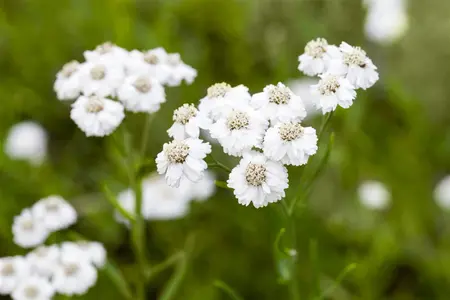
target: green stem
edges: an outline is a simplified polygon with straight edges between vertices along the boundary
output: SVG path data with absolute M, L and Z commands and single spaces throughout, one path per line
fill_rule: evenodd
M 148 141 L 150 126 L 154 118 L 154 114 L 148 114 L 146 117 L 145 123 L 144 126 L 142 133 L 141 150 L 140 152 L 141 158 L 144 158 L 146 153 Z
M 216 161 L 213 163 L 208 164 L 208 167 L 213 168 L 219 168 L 223 170 L 228 173 L 232 172 L 230 171 L 232 170 L 223 164 L 217 161 Z
M 177 262 L 184 258 L 185 254 L 184 251 L 179 251 L 168 258 L 164 261 L 152 267 L 149 271 L 147 275 L 147 280 L 151 279 L 153 277 L 163 271 Z
M 323 134 L 326 130 L 334 113 L 334 111 L 331 111 L 327 116 L 323 118 L 322 124 L 318 135 L 318 145 L 321 140 Z
M 220 280 L 215 280 L 213 284 L 216 287 L 220 289 L 226 293 L 231 299 L 236 300 L 243 300 L 243 298 L 229 286 L 224 282 Z

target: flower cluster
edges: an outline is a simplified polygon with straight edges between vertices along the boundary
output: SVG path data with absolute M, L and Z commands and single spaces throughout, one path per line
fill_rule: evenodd
M 196 70 L 184 63 L 178 53 L 168 53 L 162 48 L 143 51 L 134 50 L 128 51 L 110 43 L 104 43 L 93 50 L 84 52 L 85 62 L 80 63 L 76 61 L 68 62 L 57 74 L 54 89 L 59 100 L 77 100 L 72 104 L 71 117 L 80 129 L 85 132 L 87 136 L 103 136 L 111 134 L 120 124 L 125 116 L 124 111 L 151 113 L 158 111 L 161 105 L 166 99 L 164 86 L 178 86 L 184 81 L 189 84 L 193 82 L 197 74 Z
M 318 38 L 307 43 L 304 54 L 299 56 L 299 64 L 298 69 L 309 76 L 319 76 L 321 81 L 311 87 L 312 93 L 318 96 L 317 108 L 322 109 L 323 114 L 334 111 L 338 105 L 344 108 L 349 108 L 356 97 L 356 89 L 367 89 L 374 85 L 379 78 L 376 67 L 363 49 L 352 46 L 343 41 L 339 47 L 329 44 L 324 38 Z
M 75 223 L 77 218 L 77 213 L 69 203 L 59 196 L 51 196 L 40 200 L 30 208 L 25 209 L 15 219 L 12 228 L 15 244 L 25 248 L 37 247 L 24 256 L 17 256 L 0 258 L 0 295 L 10 295 L 14 299 L 20 300 L 35 299 L 51 299 L 55 293 L 71 296 L 83 294 L 97 282 L 97 268 L 103 267 L 106 261 L 106 252 L 102 244 L 95 242 L 80 241 L 76 242 L 64 242 L 59 245 L 54 244 L 46 246 L 43 245 L 49 233 L 66 228 Z

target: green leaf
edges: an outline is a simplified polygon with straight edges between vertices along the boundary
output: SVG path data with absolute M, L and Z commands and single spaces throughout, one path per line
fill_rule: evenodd
M 115 285 L 120 293 L 124 296 L 125 299 L 129 299 L 132 300 L 133 298 L 132 294 L 127 284 L 127 282 L 123 276 L 120 270 L 109 261 L 107 261 L 103 269 L 101 270 L 105 272 L 105 273 Z
M 135 222 L 135 216 L 133 215 L 121 206 L 114 195 L 105 183 L 104 185 L 103 183 L 102 188 L 103 192 L 106 198 L 111 204 L 114 208 L 118 210 L 122 216 L 123 216 L 128 220 L 132 222 Z
M 216 186 L 221 188 L 230 190 L 232 189 L 228 187 L 226 182 L 222 181 L 217 181 L 216 179 L 215 184 Z

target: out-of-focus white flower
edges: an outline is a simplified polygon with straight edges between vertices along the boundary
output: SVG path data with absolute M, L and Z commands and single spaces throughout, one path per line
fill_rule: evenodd
M 36 218 L 41 220 L 45 225 L 49 231 L 57 231 L 68 227 L 76 223 L 77 218 L 77 214 L 74 208 L 65 200 L 60 196 L 53 195 L 42 199 L 35 203 L 31 209 L 33 214 Z
M 117 196 L 117 200 L 119 204 L 121 207 L 132 215 L 134 215 L 135 211 L 135 195 L 132 189 L 127 189 L 120 192 Z M 117 222 L 129 226 L 129 220 L 124 217 L 119 211 L 115 211 L 114 213 L 114 217 Z M 141 214 L 144 209 L 145 201 L 141 209 Z
M 147 75 L 131 75 L 125 79 L 125 81 L 122 86 L 118 90 L 118 97 L 119 99 L 127 110 L 135 112 L 143 112 L 152 113 L 157 111 L 160 109 L 160 105 L 166 101 L 166 97 L 164 87 L 159 82 L 159 81 Z
M 177 140 L 182 140 L 190 137 L 194 138 L 198 138 L 200 134 L 200 128 L 209 128 L 210 124 L 210 120 L 204 115 L 200 114 L 193 104 L 184 104 L 178 108 L 174 111 L 173 118 L 174 123 L 167 131 L 169 136 Z
M 124 108 L 120 103 L 104 98 L 96 96 L 81 96 L 72 104 L 71 117 L 72 119 L 82 131 L 86 133 L 87 136 L 103 136 L 111 134 L 120 124 L 125 116 L 124 112 Z
M 82 93 L 86 96 L 95 95 L 101 97 L 112 96 L 116 96 L 116 90 L 123 82 L 125 76 L 124 69 L 122 65 L 113 61 L 101 57 L 100 59 L 83 63 L 80 68 L 80 81 Z
M 315 104 L 319 102 L 319 96 L 311 94 L 311 86 L 317 84 L 319 80 L 315 78 L 311 78 L 307 77 L 308 78 L 303 78 L 289 81 L 287 85 L 292 91 L 296 95 L 297 95 L 301 98 L 306 110 L 307 114 L 307 118 L 313 117 L 313 116 L 318 114 L 319 112 Z
M 213 173 L 208 171 L 206 171 L 204 176 L 199 182 L 195 183 L 193 183 L 189 181 L 183 181 L 188 183 L 189 185 L 188 189 L 189 193 L 193 200 L 202 201 L 204 201 L 211 197 L 215 192 L 216 191 L 215 178 Z
M 273 127 L 268 129 L 264 139 L 264 144 L 263 146 L 264 154 L 269 158 L 276 161 L 280 161 L 284 164 L 297 166 L 306 164 L 308 162 L 309 156 L 313 155 L 318 151 L 316 130 L 311 127 L 302 127 L 300 122 L 288 122 L 286 123 L 278 123 Z
M 40 276 L 50 277 L 52 276 L 59 261 L 60 255 L 60 251 L 59 247 L 55 245 L 49 246 L 40 246 L 27 254 L 26 260 L 30 267 L 32 273 L 37 274 Z
M 434 198 L 436 202 L 441 208 L 448 209 L 450 208 L 450 176 L 444 176 L 446 177 L 442 178 L 436 186 L 434 192 Z
M 262 113 L 264 117 L 270 120 L 272 124 L 279 122 L 300 121 L 306 117 L 306 111 L 303 103 L 300 97 L 295 95 L 290 89 L 280 82 L 276 85 L 269 85 L 264 88 L 263 92 L 254 94 L 251 100 L 251 105 Z
M 77 242 L 65 242 L 61 245 L 61 249 L 62 253 L 73 253 L 73 255 L 77 256 L 92 263 L 95 266 L 100 268 L 103 267 L 106 261 L 106 251 L 103 245 L 98 242 L 79 241 Z
M 326 72 L 330 58 L 328 52 L 329 46 L 327 42 L 324 38 L 318 38 L 307 43 L 305 47 L 305 51 L 298 59 L 300 63 L 298 69 L 304 73 L 309 76 L 315 76 Z
M 261 147 L 263 137 L 268 125 L 267 121 L 260 111 L 257 111 L 248 105 L 245 105 L 230 111 L 223 117 L 222 117 L 215 123 L 210 128 L 211 137 L 217 139 L 223 148 L 224 152 L 233 156 L 241 156 L 244 151 L 250 150 L 254 147 Z
M 58 100 L 72 100 L 76 99 L 79 95 L 81 91 L 80 78 L 80 73 L 79 71 L 80 67 L 80 63 L 77 61 L 72 61 L 65 64 L 59 72 L 57 73 L 56 78 L 54 85 L 54 91 L 56 92 Z
M 169 67 L 170 72 L 165 82 L 168 86 L 179 86 L 183 80 L 188 84 L 192 84 L 197 75 L 197 71 L 190 66 L 184 63 L 181 59 L 180 54 L 176 53 L 171 53 L 173 54 L 168 54 L 167 59 L 167 64 Z
M 211 152 L 211 148 L 210 144 L 199 139 L 191 138 L 183 140 L 175 140 L 169 143 L 163 144 L 163 151 L 158 154 L 156 160 L 158 174 L 165 174 L 165 177 L 168 184 L 173 187 L 179 187 L 182 178 L 186 178 L 194 182 L 198 182 L 203 176 L 204 171 L 208 168 L 204 158 Z
M 167 64 L 167 59 L 168 53 L 161 47 L 142 52 L 135 50 L 131 51 L 129 57 L 130 57 L 127 63 L 127 73 L 131 75 L 132 74 L 145 74 L 153 78 L 156 78 L 161 84 L 165 84 L 171 72 L 170 68 Z
M 5 144 L 4 152 L 12 159 L 24 159 L 35 165 L 41 164 L 47 155 L 47 133 L 43 127 L 37 123 L 30 121 L 26 121 L 14 125 L 9 131 Z
M 288 174 L 287 170 L 282 163 L 273 161 L 269 159 L 259 152 L 251 151 L 243 154 L 243 157 L 239 163 L 231 172 L 227 183 L 230 188 L 234 189 L 234 194 L 240 204 L 247 206 L 251 203 L 257 208 L 266 206 L 270 203 L 276 202 L 282 199 L 285 195 L 285 190 L 288 186 Z
M 17 286 L 14 290 L 12 294 L 12 299 L 17 300 L 51 300 L 55 292 L 54 288 L 51 284 L 47 278 L 34 275 L 22 280 Z
M 353 87 L 347 79 L 338 75 L 325 74 L 320 76 L 321 79 L 318 84 L 311 86 L 311 93 L 319 97 L 319 101 L 320 102 L 316 103 L 317 107 L 322 109 L 323 114 L 330 112 L 335 110 L 338 105 L 344 108 L 349 108 L 352 104 L 356 96 L 356 92 Z
M 391 196 L 389 191 L 383 183 L 376 181 L 371 180 L 369 181 L 362 182 L 358 188 L 358 196 L 361 203 L 366 207 L 370 209 L 379 210 L 386 208 L 389 204 Z
M 345 76 L 352 85 L 356 88 L 366 89 L 374 85 L 379 78 L 377 68 L 369 57 L 367 57 L 366 52 L 359 47 L 354 47 L 344 42 L 342 42 L 339 48 L 334 48 L 328 52 L 332 58 L 330 62 L 329 73 L 337 75 Z
M 14 290 L 19 283 L 21 281 L 28 277 L 30 273 L 30 270 L 28 265 L 24 258 L 20 256 L 15 256 L 13 257 L 6 257 L 0 258 L 0 294 L 4 295 L 9 294 Z
M 83 53 L 86 61 L 93 61 L 91 62 L 100 61 L 109 61 L 112 63 L 123 65 L 127 62 L 129 53 L 128 51 L 110 42 L 106 42 L 100 45 L 99 45 L 92 51 L 88 50 Z
M 29 209 L 24 209 L 21 214 L 15 217 L 13 223 L 12 228 L 14 243 L 24 248 L 29 248 L 34 247 L 40 245 L 45 242 L 49 234 L 49 232 L 46 227 L 42 220 L 36 218 Z
M 403 37 L 409 27 L 406 0 L 378 0 L 376 1 L 371 1 L 367 5 L 367 13 L 365 25 L 365 32 L 368 39 L 381 44 L 390 44 Z

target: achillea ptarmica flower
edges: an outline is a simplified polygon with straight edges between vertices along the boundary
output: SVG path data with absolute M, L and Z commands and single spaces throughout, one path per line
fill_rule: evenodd
M 46 130 L 38 123 L 30 121 L 26 121 L 14 125 L 9 131 L 5 143 L 4 151 L 11 159 L 25 160 L 34 165 L 40 165 L 44 160 L 47 154 L 47 141 L 48 139 Z
M 173 118 L 174 123 L 167 131 L 169 136 L 173 138 L 178 140 L 182 140 L 190 137 L 194 138 L 198 138 L 200 133 L 200 128 L 204 129 L 209 128 L 210 124 L 210 120 L 204 115 L 200 114 L 193 104 L 184 104 L 178 108 L 174 111 Z
M 390 192 L 383 183 L 373 180 L 362 182 L 358 188 L 358 196 L 361 204 L 367 208 L 375 210 L 381 210 L 386 208 L 389 204 L 391 196 Z
M 126 69 L 128 74 L 144 74 L 154 78 L 158 80 L 161 84 L 165 84 L 171 72 L 170 67 L 166 64 L 168 53 L 161 47 L 153 49 L 141 52 L 142 51 L 135 50 L 131 51 L 128 60 Z
M 262 140 L 265 132 L 268 126 L 268 122 L 260 112 L 255 110 L 249 106 L 242 106 L 242 107 L 231 110 L 225 116 L 220 118 L 216 123 L 211 126 L 210 131 L 211 137 L 217 139 L 223 148 L 223 151 L 228 154 L 234 156 L 241 156 L 244 151 L 248 151 L 255 147 L 261 147 Z
M 26 278 L 30 275 L 30 270 L 28 265 L 24 258 L 19 256 L 15 256 L 13 257 L 6 257 L 0 258 L 0 294 L 4 295 L 12 293 L 22 279 Z
M 62 243 L 61 248 L 61 253 L 73 253 L 73 255 L 77 256 L 82 259 L 90 262 L 95 266 L 99 268 L 103 267 L 106 261 L 106 251 L 104 247 L 101 243 L 97 242 L 83 241 L 78 241 L 76 242 L 66 242 Z
M 14 243 L 24 248 L 29 248 L 37 246 L 43 244 L 48 237 L 49 233 L 43 221 L 35 217 L 29 209 L 24 209 L 19 216 L 14 217 L 14 221 L 12 226 L 12 230 L 14 239 Z
M 101 97 L 112 96 L 116 96 L 116 90 L 123 82 L 125 75 L 124 68 L 121 64 L 105 59 L 98 59 L 100 60 L 88 61 L 82 64 L 80 71 L 80 81 L 82 93 L 87 96 L 94 95 Z
M 450 207 L 450 176 L 447 175 L 446 177 L 442 178 L 436 186 L 434 192 L 434 197 L 435 201 L 441 208 L 445 209 L 449 209 Z
M 169 68 L 169 75 L 164 83 L 170 86 L 180 86 L 183 80 L 188 84 L 192 84 L 197 75 L 197 71 L 193 68 L 182 61 L 179 53 L 172 53 L 167 55 L 167 59 L 166 63 Z
M 119 64 L 124 66 L 128 59 L 128 55 L 129 55 L 128 51 L 110 42 L 106 42 L 100 45 L 99 45 L 92 51 L 88 50 L 83 53 L 86 61 L 97 61 L 101 60 L 105 61 L 109 61 L 112 63 Z
M 59 247 L 55 245 L 49 246 L 40 246 L 36 248 L 32 251 L 27 254 L 26 258 L 25 258 L 33 273 L 42 276 L 50 278 L 53 274 L 55 270 L 56 266 L 59 262 L 60 255 L 60 251 Z
M 266 206 L 270 203 L 276 202 L 282 199 L 285 195 L 285 190 L 288 186 L 288 172 L 281 162 L 276 162 L 269 159 L 261 153 L 254 151 L 244 153 L 243 157 L 239 163 L 231 172 L 227 183 L 230 188 L 234 189 L 234 194 L 240 204 L 247 206 L 251 203 L 257 208 Z
M 342 42 L 339 48 L 329 52 L 332 59 L 330 62 L 329 73 L 339 75 L 345 76 L 352 85 L 356 88 L 366 89 L 374 85 L 379 78 L 377 68 L 373 63 L 371 59 L 367 57 L 366 52 L 359 47 L 354 47 L 344 42 Z
M 308 161 L 309 156 L 314 155 L 317 151 L 317 141 L 318 141 L 315 128 L 309 127 L 302 127 L 300 122 L 288 122 L 286 123 L 278 123 L 273 127 L 268 129 L 264 138 L 263 150 L 265 155 L 272 160 L 279 161 L 286 165 L 291 165 L 298 166 L 306 164 Z
M 327 42 L 324 38 L 318 38 L 307 43 L 305 47 L 305 51 L 298 59 L 300 63 L 298 69 L 304 73 L 309 76 L 315 76 L 326 72 L 330 58 L 328 54 L 328 50 L 329 46 Z
M 164 144 L 163 151 L 158 154 L 156 160 L 158 174 L 164 174 L 168 185 L 174 187 L 179 187 L 182 178 L 186 178 L 194 182 L 198 182 L 203 176 L 204 171 L 207 169 L 207 163 L 203 160 L 211 151 L 211 147 L 209 143 L 206 143 L 199 139 L 191 138 L 183 140 L 175 140 L 169 143 Z
M 124 108 L 120 103 L 104 98 L 96 96 L 81 96 L 72 104 L 71 117 L 72 119 L 82 131 L 86 133 L 87 136 L 105 136 L 111 134 L 120 124 L 125 116 L 124 113 Z
M 17 286 L 12 293 L 11 297 L 15 300 L 48 300 L 52 299 L 55 292 L 55 290 L 48 278 L 32 275 L 21 280 Z
M 77 218 L 77 214 L 74 208 L 65 200 L 62 197 L 54 195 L 42 199 L 35 203 L 31 209 L 34 216 L 38 219 L 42 220 L 43 223 L 49 231 L 57 231 L 68 227 L 76 223 Z
M 124 83 L 119 87 L 117 95 L 119 99 L 127 110 L 134 112 L 143 112 L 152 113 L 157 111 L 160 109 L 160 105 L 166 101 L 166 97 L 164 88 L 159 81 L 149 76 L 149 75 L 142 74 L 140 75 L 132 75 L 126 78 Z
M 280 82 L 276 85 L 267 85 L 261 93 L 254 94 L 251 100 L 251 105 L 262 113 L 265 118 L 269 119 L 272 123 L 293 121 L 296 120 L 300 121 L 306 117 L 306 111 L 303 103 L 300 97 L 295 95 L 290 89 Z
M 321 79 L 318 84 L 311 86 L 311 93 L 319 97 L 319 102 L 315 104 L 317 107 L 322 109 L 323 114 L 330 112 L 335 110 L 338 105 L 344 108 L 349 108 L 352 104 L 356 96 L 356 92 L 354 88 L 346 78 L 338 75 L 326 74 L 320 76 Z
M 65 64 L 60 71 L 56 74 L 56 80 L 54 84 L 54 91 L 56 92 L 58 100 L 73 100 L 77 98 L 81 92 L 80 75 L 79 71 L 81 66 L 79 62 L 74 60 Z

